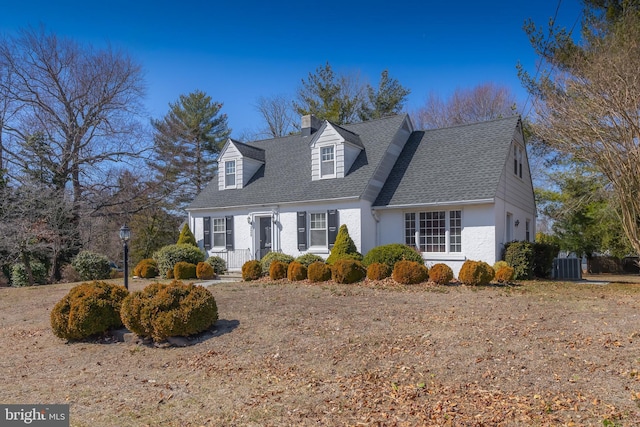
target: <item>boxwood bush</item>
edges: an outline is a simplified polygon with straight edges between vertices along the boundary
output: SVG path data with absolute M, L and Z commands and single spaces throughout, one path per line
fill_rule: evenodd
M 213 268 L 216 275 L 222 275 L 226 273 L 227 271 L 227 265 L 225 260 L 218 256 L 209 256 L 211 257 L 207 258 L 205 262 L 211 265 Z
M 180 261 L 175 264 L 174 269 L 174 279 L 193 279 L 197 277 L 197 266 L 196 264 Z
M 460 282 L 466 285 L 477 286 L 489 284 L 494 277 L 495 273 L 492 267 L 485 262 L 480 261 L 466 260 L 460 270 L 458 278 Z
M 312 263 L 317 262 L 321 262 L 325 263 L 325 262 L 324 258 L 318 255 L 310 253 L 306 253 L 306 254 L 300 256 L 295 259 L 295 261 L 303 265 L 308 268 Z
M 336 283 L 347 284 L 354 283 L 363 280 L 366 275 L 366 269 L 360 261 L 348 258 L 343 258 L 336 261 L 331 268 L 332 272 L 332 278 Z
M 107 257 L 103 255 L 88 251 L 82 251 L 72 260 L 72 265 L 82 280 L 101 280 L 110 278 L 111 272 L 111 266 Z
M 299 281 L 307 279 L 307 268 L 303 264 L 293 261 L 288 265 L 287 272 L 287 279 L 290 281 Z
M 192 284 L 186 285 L 178 281 L 174 281 L 169 284 L 154 283 L 147 286 L 141 291 L 133 292 L 123 300 L 121 310 L 122 321 L 128 329 L 143 337 L 150 337 L 156 341 L 164 341 L 167 337 L 178 336 L 190 336 L 204 331 L 210 328 L 218 319 L 217 305 L 213 296 L 206 288 Z
M 213 279 L 217 276 L 213 268 L 209 263 L 203 262 L 199 262 L 196 267 L 196 278 L 203 280 L 208 280 Z
M 287 264 L 279 261 L 272 261 L 270 267 L 269 272 L 269 276 L 271 280 L 279 280 L 283 279 L 287 277 Z
M 428 270 L 424 263 L 414 261 L 402 260 L 396 263 L 392 272 L 392 277 L 394 281 L 403 284 L 415 284 L 427 281 L 428 277 Z
M 331 269 L 325 262 L 321 261 L 317 261 L 311 264 L 310 264 L 307 270 L 307 275 L 308 279 L 312 282 L 322 282 L 327 281 L 331 279 Z
M 443 285 L 447 284 L 451 282 L 454 276 L 452 269 L 447 265 L 443 263 L 438 263 L 429 268 L 429 280 L 437 284 Z
M 79 340 L 87 338 L 93 335 L 105 332 L 111 328 L 117 328 L 122 326 L 120 311 L 122 302 L 129 292 L 122 286 L 97 281 L 89 283 L 84 283 L 72 288 L 66 296 L 55 305 L 50 314 L 51 326 L 54 334 L 58 337 L 69 340 Z
M 387 264 L 374 262 L 370 264 L 367 268 L 367 278 L 371 280 L 382 280 L 387 278 L 392 274 L 392 270 Z
M 259 279 L 262 275 L 262 270 L 261 263 L 256 260 L 251 260 L 244 263 L 242 267 L 242 276 L 243 280 L 248 281 L 255 280 Z
M 159 270 L 157 264 L 155 260 L 151 258 L 141 260 L 134 268 L 133 271 L 133 275 L 142 278 L 153 278 L 159 275 Z
M 185 262 L 197 265 L 198 262 L 204 261 L 204 253 L 197 247 L 190 244 L 176 244 L 164 246 L 153 254 L 153 258 L 157 263 L 160 274 L 168 276 L 169 271 L 173 272 L 176 263 L 181 262 Z
M 269 252 L 259 261 L 261 266 L 262 271 L 266 274 L 270 271 L 270 266 L 272 262 L 276 260 L 288 265 L 290 262 L 294 261 L 294 257 L 280 252 Z
M 366 254 L 363 260 L 364 265 L 368 266 L 373 263 L 383 263 L 389 266 L 392 270 L 397 262 L 402 260 L 418 262 L 418 263 L 425 264 L 421 254 L 414 249 L 406 245 L 397 243 L 395 244 L 391 244 L 379 246 L 372 249 Z

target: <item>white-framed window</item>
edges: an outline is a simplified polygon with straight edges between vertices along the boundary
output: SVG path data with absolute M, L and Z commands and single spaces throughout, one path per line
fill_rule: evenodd
M 506 242 L 510 242 L 513 241 L 513 216 L 511 213 L 507 213 L 506 216 Z
M 231 160 L 233 161 L 225 161 L 225 187 L 234 187 L 236 184 L 236 164 L 235 160 Z
M 326 212 L 321 213 L 310 213 L 309 232 L 310 239 L 309 241 L 311 247 L 327 247 L 327 223 Z
M 213 247 L 226 247 L 226 223 L 225 218 L 212 218 Z
M 526 219 L 525 224 L 525 240 L 530 242 L 531 240 L 531 221 L 528 219 Z
M 327 146 L 325 147 L 321 147 L 320 151 L 321 165 L 321 177 L 326 177 L 335 176 L 335 155 L 334 146 Z
M 523 150 L 520 146 L 516 145 L 514 145 L 514 174 L 522 178 L 522 170 L 523 154 Z
M 405 213 L 405 243 L 411 246 L 416 247 L 422 252 L 441 253 L 458 253 L 462 252 L 462 246 L 461 235 L 462 231 L 461 210 L 453 210 L 451 211 L 443 211 L 413 212 Z

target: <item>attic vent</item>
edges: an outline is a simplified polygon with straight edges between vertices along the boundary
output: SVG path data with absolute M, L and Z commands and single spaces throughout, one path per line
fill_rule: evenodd
M 318 130 L 322 124 L 322 121 L 313 115 L 306 115 L 301 117 L 301 126 L 302 136 L 309 136 Z

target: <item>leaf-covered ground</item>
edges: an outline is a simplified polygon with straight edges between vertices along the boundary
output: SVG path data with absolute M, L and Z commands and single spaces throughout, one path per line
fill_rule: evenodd
M 70 403 L 72 426 L 298 426 L 303 425 L 368 426 L 596 426 L 640 426 L 640 284 L 594 285 L 590 284 L 531 282 L 511 287 L 418 286 L 400 287 L 385 283 L 357 285 L 268 283 L 218 283 L 209 288 L 217 300 L 220 318 L 216 331 L 197 344 L 186 348 L 160 348 L 112 341 L 105 337 L 90 342 L 68 343 L 54 337 L 49 328 L 49 311 L 72 285 L 0 290 L 0 344 L 3 349 L 0 365 L 4 378 L 0 399 L 4 403 Z M 134 281 L 134 289 L 144 284 Z

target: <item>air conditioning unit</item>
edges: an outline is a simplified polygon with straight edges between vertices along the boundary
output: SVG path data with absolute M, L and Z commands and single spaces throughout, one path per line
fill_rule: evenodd
M 553 262 L 552 277 L 555 279 L 580 280 L 582 279 L 582 275 L 581 258 L 555 258 Z

